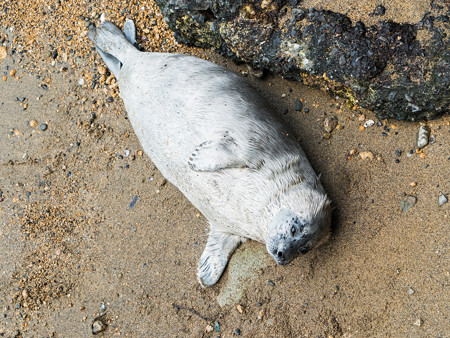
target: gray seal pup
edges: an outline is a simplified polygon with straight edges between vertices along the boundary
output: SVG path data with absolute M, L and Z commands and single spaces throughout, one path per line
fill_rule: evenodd
M 164 176 L 182 192 L 189 200 L 207 219 L 211 228 L 206 246 L 198 264 L 198 280 L 202 286 L 211 286 L 219 280 L 231 255 L 239 244 L 249 239 L 265 243 L 268 252 L 279 265 L 289 264 L 293 259 L 326 241 L 330 232 L 331 212 L 330 203 L 320 181 L 296 139 L 290 135 L 286 127 L 275 117 L 259 94 L 239 76 L 218 65 L 195 57 L 177 54 L 141 52 L 134 47 L 135 29 L 133 21 L 129 20 L 125 24 L 124 32 L 110 22 L 104 22 L 98 27 L 91 25 L 88 34 L 107 65 L 118 80 L 120 92 L 133 128 L 145 151 Z

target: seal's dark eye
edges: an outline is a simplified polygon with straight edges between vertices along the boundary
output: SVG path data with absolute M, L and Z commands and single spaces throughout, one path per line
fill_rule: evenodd
M 296 230 L 295 226 L 292 226 L 291 229 L 291 234 L 294 235 L 296 231 Z

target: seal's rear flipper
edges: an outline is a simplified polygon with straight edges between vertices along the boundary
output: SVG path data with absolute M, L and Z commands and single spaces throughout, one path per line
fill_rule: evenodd
M 110 70 L 111 70 L 116 77 L 122 65 L 130 52 L 136 50 L 133 45 L 135 37 L 134 23 L 128 19 L 125 25 L 126 35 L 116 26 L 112 23 L 107 21 L 103 22 L 98 28 L 92 25 L 89 28 L 88 36 L 95 45 L 99 53 Z
M 214 285 L 220 278 L 228 262 L 229 258 L 239 244 L 246 241 L 245 238 L 227 233 L 212 230 L 209 235 L 206 246 L 198 264 L 198 280 L 203 287 L 208 287 Z
M 192 170 L 200 172 L 211 172 L 228 168 L 243 168 L 247 166 L 245 159 L 241 150 L 234 138 L 230 136 L 227 131 L 223 136 L 223 137 L 217 140 L 203 142 L 194 151 L 189 159 L 188 163 Z
M 125 36 L 130 43 L 134 45 L 136 42 L 136 31 L 135 27 L 134 22 L 133 20 L 127 19 L 124 25 L 124 27 L 123 31 L 125 35 Z

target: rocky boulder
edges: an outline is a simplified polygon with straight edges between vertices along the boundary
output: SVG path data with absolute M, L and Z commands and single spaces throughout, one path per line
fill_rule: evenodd
M 379 21 L 376 25 L 367 27 L 360 21 L 353 24 L 348 16 L 330 11 L 302 7 L 301 1 L 283 0 L 276 1 L 226 0 L 189 1 L 185 0 L 157 1 L 163 14 L 179 42 L 204 48 L 212 48 L 229 57 L 251 64 L 254 68 L 267 69 L 286 78 L 329 90 L 346 97 L 353 103 L 375 112 L 379 118 L 391 118 L 406 120 L 431 119 L 449 112 L 450 103 L 450 50 L 449 7 L 445 2 L 432 1 L 431 10 L 416 24 Z

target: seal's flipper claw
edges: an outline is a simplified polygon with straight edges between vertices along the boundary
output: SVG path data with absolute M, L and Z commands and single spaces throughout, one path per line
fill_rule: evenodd
M 123 31 L 127 39 L 130 43 L 134 45 L 136 42 L 136 32 L 135 25 L 133 20 L 127 19 L 124 25 L 124 27 Z
M 220 139 L 212 141 L 207 141 L 200 144 L 194 151 L 189 159 L 188 164 L 192 170 L 200 172 L 212 172 L 228 168 L 239 168 L 246 167 L 246 163 L 243 159 L 242 152 L 234 138 L 230 136 L 227 131 Z
M 228 262 L 229 258 L 239 244 L 245 241 L 245 238 L 230 234 L 211 230 L 205 249 L 198 263 L 198 280 L 203 287 L 208 287 L 214 285 L 219 280 Z

